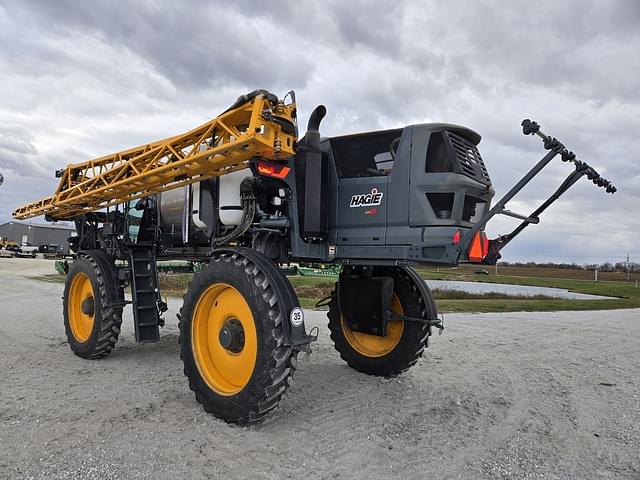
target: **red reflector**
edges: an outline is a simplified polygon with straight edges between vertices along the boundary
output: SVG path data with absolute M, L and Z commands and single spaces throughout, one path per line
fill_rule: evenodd
M 282 179 L 286 178 L 286 177 L 290 171 L 289 167 L 282 165 L 264 162 L 257 162 L 257 169 L 259 174 L 275 178 Z
M 488 248 L 489 242 L 484 232 L 478 231 L 474 236 L 472 240 L 468 251 L 468 255 L 469 261 L 474 262 L 481 262 L 485 258 L 488 253 Z
M 461 235 L 461 234 L 460 230 L 456 230 L 456 232 L 454 233 L 452 241 L 453 245 L 456 245 L 460 243 Z

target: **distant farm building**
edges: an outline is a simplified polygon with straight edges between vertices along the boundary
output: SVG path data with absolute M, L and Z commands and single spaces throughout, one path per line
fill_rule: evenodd
M 0 225 L 0 236 L 15 242 L 19 245 L 27 243 L 39 247 L 45 245 L 49 246 L 56 245 L 56 250 L 60 252 L 69 253 L 69 249 L 68 238 L 75 233 L 74 227 L 64 224 L 51 223 L 47 224 L 36 224 L 12 221 Z

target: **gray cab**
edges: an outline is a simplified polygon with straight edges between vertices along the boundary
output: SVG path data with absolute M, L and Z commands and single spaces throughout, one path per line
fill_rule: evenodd
M 477 147 L 481 137 L 470 129 L 450 124 L 420 124 L 399 129 L 371 132 L 323 139 L 319 147 L 328 160 L 326 172 L 326 187 L 332 191 L 328 198 L 328 223 L 327 242 L 336 246 L 337 257 L 341 259 L 376 258 L 383 260 L 408 260 L 423 263 L 449 263 L 442 258 L 456 231 L 470 229 L 489 206 L 494 193 L 490 179 Z

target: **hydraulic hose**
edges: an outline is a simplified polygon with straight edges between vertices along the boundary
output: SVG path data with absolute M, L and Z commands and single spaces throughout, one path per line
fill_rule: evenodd
M 255 192 L 255 187 L 258 180 L 254 177 L 246 177 L 241 183 L 240 188 L 241 202 L 243 213 L 240 223 L 229 233 L 218 237 L 212 237 L 210 244 L 213 246 L 221 246 L 238 238 L 244 234 L 251 227 L 256 213 Z

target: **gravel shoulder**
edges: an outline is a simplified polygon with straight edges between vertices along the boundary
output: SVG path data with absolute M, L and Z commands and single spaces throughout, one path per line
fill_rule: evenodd
M 233 427 L 203 412 L 188 388 L 179 357 L 177 322 L 178 299 L 171 299 L 160 343 L 135 345 L 130 309 L 126 310 L 123 333 L 114 352 L 106 360 L 86 361 L 74 356 L 66 344 L 62 322 L 62 285 L 31 280 L 26 276 L 42 274 L 29 259 L 0 259 L 0 478 L 143 478 L 279 478 L 399 478 L 484 479 L 538 478 L 640 479 L 640 353 L 640 310 L 543 313 L 473 314 L 448 315 L 445 335 L 434 337 L 422 360 L 411 371 L 392 379 L 369 377 L 348 369 L 331 346 L 324 312 L 306 311 L 308 325 L 320 327 L 320 337 L 309 360 L 301 361 L 294 384 L 278 410 L 263 423 L 253 427 Z

